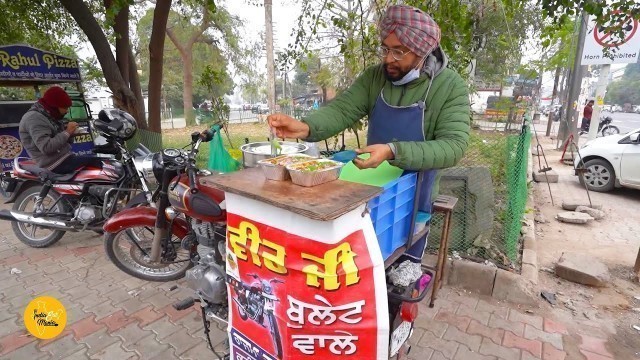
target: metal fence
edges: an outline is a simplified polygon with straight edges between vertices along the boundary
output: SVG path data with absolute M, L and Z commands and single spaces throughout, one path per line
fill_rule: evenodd
M 479 129 L 475 128 L 470 135 L 470 144 L 464 157 L 456 167 L 443 170 L 440 185 L 440 194 L 456 196 L 459 200 L 454 211 L 449 238 L 449 248 L 452 255 L 483 262 L 487 260 L 502 268 L 518 268 L 519 249 L 521 223 L 525 210 L 527 195 L 527 165 L 531 134 L 527 125 L 518 124 L 519 131 L 499 131 Z M 428 252 L 437 251 L 441 237 L 442 217 L 436 214 L 432 221 L 432 229 L 429 237 Z

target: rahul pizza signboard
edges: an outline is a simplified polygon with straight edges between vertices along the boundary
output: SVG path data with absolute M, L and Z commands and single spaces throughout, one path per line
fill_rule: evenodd
M 638 31 L 639 24 L 638 20 L 631 17 L 627 17 L 619 24 L 623 31 L 623 36 L 607 32 L 596 24 L 595 18 L 591 18 L 588 27 L 588 31 L 585 40 L 581 63 L 583 65 L 613 64 L 624 63 L 637 63 L 640 51 L 640 31 Z M 604 49 L 608 49 L 610 53 L 610 58 L 604 55 Z

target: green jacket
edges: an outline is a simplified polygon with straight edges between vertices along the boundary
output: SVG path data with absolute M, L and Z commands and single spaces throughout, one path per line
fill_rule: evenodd
M 395 142 L 395 159 L 389 162 L 393 165 L 404 169 L 413 170 L 438 169 L 454 166 L 463 156 L 468 144 L 470 121 L 470 107 L 468 89 L 464 80 L 453 70 L 446 68 L 446 56 L 439 50 L 437 56 L 431 55 L 427 62 L 430 66 L 429 71 L 424 69 L 419 79 L 403 86 L 395 86 L 385 78 L 382 66 L 378 65 L 367 68 L 350 87 L 325 106 L 303 119 L 310 126 L 310 135 L 307 141 L 315 142 L 329 138 L 352 126 L 357 121 L 371 114 L 377 98 L 383 88 L 385 100 L 392 105 L 407 106 L 424 99 L 429 85 L 429 77 L 425 72 L 433 71 L 434 77 L 427 99 L 424 119 L 425 141 L 415 142 Z

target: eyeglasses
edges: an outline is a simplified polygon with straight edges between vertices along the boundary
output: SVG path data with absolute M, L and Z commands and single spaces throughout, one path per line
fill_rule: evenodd
M 410 50 L 404 51 L 397 49 L 389 48 L 385 46 L 380 46 L 379 49 L 379 55 L 384 58 L 385 57 L 390 53 L 391 53 L 392 57 L 397 61 L 401 60 L 407 54 L 411 52 Z

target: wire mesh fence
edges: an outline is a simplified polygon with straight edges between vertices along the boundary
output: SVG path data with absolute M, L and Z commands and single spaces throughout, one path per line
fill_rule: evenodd
M 517 268 L 521 222 L 525 209 L 527 197 L 527 165 L 531 134 L 527 125 L 518 124 L 518 131 L 501 131 L 474 129 L 470 136 L 470 143 L 465 156 L 456 167 L 443 170 L 440 182 L 440 194 L 455 196 L 459 199 L 453 214 L 449 237 L 449 246 L 450 252 L 475 261 L 483 261 L 488 260 L 500 267 Z M 432 220 L 428 251 L 432 252 L 437 251 L 440 241 L 443 218 L 436 214 Z

